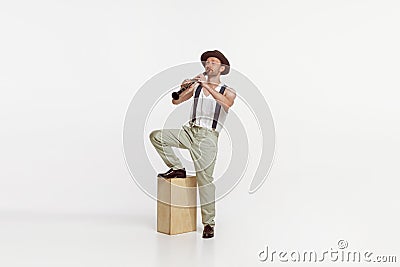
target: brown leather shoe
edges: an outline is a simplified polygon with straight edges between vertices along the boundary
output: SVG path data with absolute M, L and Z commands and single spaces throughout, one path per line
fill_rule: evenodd
M 186 172 L 185 168 L 176 170 L 173 170 L 171 167 L 166 173 L 162 173 L 158 174 L 158 177 L 167 178 L 165 179 L 172 178 L 186 178 Z
M 204 228 L 203 232 L 203 236 L 201 237 L 206 238 L 212 238 L 214 235 L 214 228 L 211 226 L 207 224 Z

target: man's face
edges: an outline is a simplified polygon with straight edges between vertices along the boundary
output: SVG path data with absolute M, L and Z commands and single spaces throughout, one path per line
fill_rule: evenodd
M 220 75 L 221 72 L 224 71 L 225 67 L 223 66 L 222 66 L 221 62 L 218 58 L 214 57 L 208 57 L 205 63 L 205 71 L 206 71 L 208 76 L 213 76 Z

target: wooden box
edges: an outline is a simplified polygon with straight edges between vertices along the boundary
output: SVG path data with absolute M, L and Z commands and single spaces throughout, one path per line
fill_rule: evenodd
M 197 201 L 197 185 L 196 176 L 189 176 L 186 178 L 175 178 L 167 179 L 158 177 L 157 192 L 157 231 L 163 233 L 171 235 L 194 231 L 196 231 Z

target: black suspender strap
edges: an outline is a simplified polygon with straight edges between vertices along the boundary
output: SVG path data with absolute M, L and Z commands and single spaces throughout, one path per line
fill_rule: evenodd
M 212 127 L 212 129 L 216 129 L 219 116 L 221 107 L 221 106 L 216 100 L 216 104 L 214 116 Z M 226 86 L 225 83 L 221 88 L 219 93 L 223 94 L 225 90 Z
M 198 103 L 198 99 L 201 91 L 202 90 L 202 86 L 200 84 L 196 89 L 194 99 L 193 107 L 192 120 L 190 120 L 194 123 L 196 119 L 196 112 Z

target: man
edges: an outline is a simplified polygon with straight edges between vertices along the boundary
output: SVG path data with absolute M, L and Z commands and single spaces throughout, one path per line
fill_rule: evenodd
M 213 183 L 213 174 L 218 148 L 218 137 L 228 113 L 229 108 L 233 105 L 236 94 L 234 90 L 221 83 L 219 76 L 229 74 L 230 66 L 228 59 L 218 50 L 204 52 L 201 56 L 201 61 L 205 69 L 207 76 L 207 80 L 203 74 L 198 75 L 194 78 L 197 82 L 193 84 L 187 89 L 182 92 L 177 100 L 173 99 L 172 104 L 177 105 L 189 99 L 194 96 L 189 125 L 183 125 L 181 129 L 165 129 L 152 131 L 150 134 L 150 140 L 165 163 L 170 168 L 167 172 L 158 174 L 159 177 L 167 178 L 186 178 L 186 171 L 181 162 L 172 149 L 174 147 L 188 149 L 194 163 L 199 191 L 201 206 L 202 222 L 204 226 L 203 234 L 203 238 L 210 238 L 214 236 L 215 219 L 215 186 Z M 182 85 L 187 85 L 190 80 L 185 80 Z

